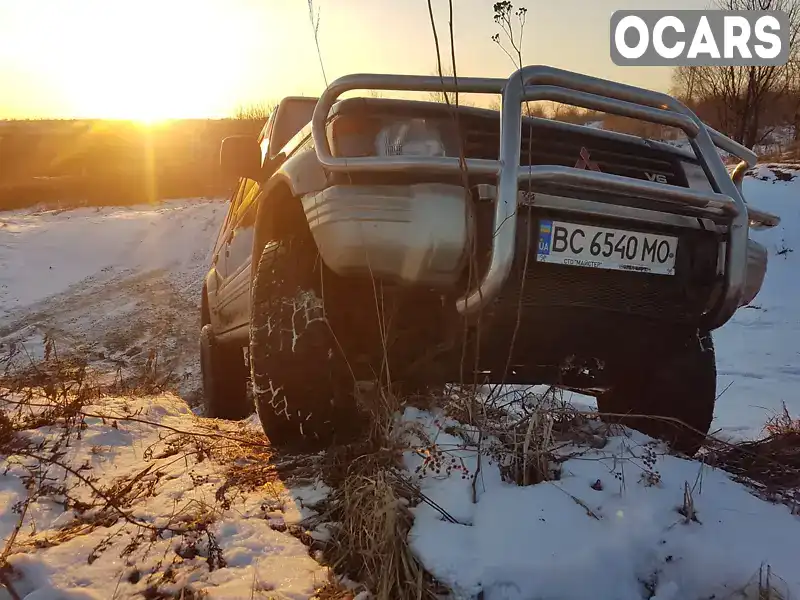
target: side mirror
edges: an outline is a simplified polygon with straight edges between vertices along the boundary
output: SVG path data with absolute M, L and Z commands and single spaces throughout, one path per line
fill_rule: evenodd
M 261 169 L 261 149 L 257 140 L 251 136 L 237 135 L 223 139 L 220 151 L 220 168 L 224 175 L 237 178 L 243 177 L 255 180 L 260 179 Z

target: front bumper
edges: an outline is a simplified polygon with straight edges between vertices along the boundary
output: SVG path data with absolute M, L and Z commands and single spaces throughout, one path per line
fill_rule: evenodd
M 757 157 L 753 152 L 705 125 L 691 110 L 669 95 L 544 66 L 526 66 L 507 79 L 429 77 L 386 75 L 349 75 L 334 81 L 323 93 L 316 107 L 312 122 L 312 134 L 318 159 L 325 170 L 344 172 L 407 172 L 457 174 L 465 167 L 470 174 L 497 177 L 497 190 L 489 266 L 478 286 L 457 300 L 457 309 L 463 314 L 476 313 L 491 303 L 499 294 L 510 273 L 515 251 L 517 200 L 520 183 L 576 186 L 609 194 L 630 195 L 668 205 L 670 213 L 710 220 L 724 227 L 726 233 L 722 291 L 716 303 L 707 313 L 705 326 L 712 328 L 719 327 L 730 319 L 746 296 L 748 253 L 748 210 L 738 187 L 732 180 L 716 149 L 720 148 L 739 157 L 749 166 L 755 165 Z M 467 159 L 463 163 L 456 157 L 391 156 L 387 157 L 334 157 L 331 152 L 326 126 L 331 108 L 340 94 L 354 89 L 437 91 L 502 94 L 499 160 Z M 520 166 L 522 102 L 550 100 L 679 128 L 685 132 L 701 165 L 710 176 L 715 191 L 701 191 L 592 171 L 554 165 Z
M 475 228 L 472 203 L 468 201 L 463 187 L 449 184 L 427 183 L 411 185 L 335 185 L 301 199 L 309 227 L 324 263 L 336 274 L 342 276 L 373 276 L 395 283 L 443 288 L 454 286 L 458 282 L 465 267 Z

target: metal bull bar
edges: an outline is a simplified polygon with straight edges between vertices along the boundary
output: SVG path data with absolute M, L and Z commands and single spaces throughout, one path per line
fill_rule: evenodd
M 330 110 L 341 93 L 356 89 L 373 89 L 403 91 L 436 91 L 501 94 L 501 108 L 499 160 L 465 159 L 468 172 L 498 177 L 490 264 L 479 286 L 457 300 L 457 309 L 463 314 L 476 313 L 496 297 L 507 279 L 514 257 L 519 183 L 527 181 L 578 185 L 595 190 L 630 194 L 687 208 L 718 220 L 722 217 L 728 226 L 725 257 L 723 294 L 707 315 L 709 328 L 716 328 L 725 323 L 739 307 L 745 283 L 748 235 L 748 209 L 740 192 L 714 147 L 720 148 L 740 158 L 751 167 L 758 158 L 753 152 L 704 124 L 691 110 L 670 95 L 546 66 L 525 66 L 507 79 L 489 78 L 440 78 L 436 76 L 416 76 L 357 74 L 345 76 L 331 83 L 319 99 L 312 118 L 312 134 L 318 160 L 325 170 L 340 171 L 459 173 L 461 166 L 459 157 L 419 157 L 415 156 L 369 157 L 333 157 L 325 130 Z M 702 191 L 593 171 L 555 165 L 520 166 L 522 135 L 522 102 L 549 100 L 675 127 L 685 132 L 699 161 L 709 176 L 715 192 Z

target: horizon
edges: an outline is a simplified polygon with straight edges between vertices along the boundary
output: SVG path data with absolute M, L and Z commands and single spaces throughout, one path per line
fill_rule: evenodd
M 68 7 L 60 0 L 6 0 L 0 7 L 0 89 L 7 90 L 0 99 L 0 120 L 43 120 L 106 119 L 150 122 L 177 119 L 230 118 L 242 107 L 273 104 L 286 95 L 318 96 L 325 86 L 306 0 L 280 4 L 263 0 L 151 0 L 106 2 L 102 0 L 72 0 Z M 352 72 L 427 74 L 436 73 L 436 54 L 426 1 L 410 4 L 389 0 L 318 0 L 320 54 L 329 81 Z M 669 68 L 618 67 L 612 63 L 609 51 L 609 20 L 614 10 L 664 6 L 664 1 L 600 0 L 587 6 L 580 0 L 565 0 L 556 6 L 539 6 L 529 1 L 513 3 L 529 9 L 523 44 L 524 64 L 546 64 L 662 91 L 669 89 Z M 461 76 L 508 77 L 516 68 L 490 36 L 500 30 L 493 20 L 493 1 L 461 0 L 454 16 L 457 73 Z M 433 3 L 444 69 L 450 70 L 447 1 L 437 0 Z M 680 0 L 670 8 L 704 8 L 703 0 Z M 387 43 L 386 24 L 391 23 L 391 43 Z

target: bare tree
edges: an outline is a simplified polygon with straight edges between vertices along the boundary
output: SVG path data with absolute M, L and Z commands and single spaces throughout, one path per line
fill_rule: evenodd
M 788 67 L 789 70 L 788 77 L 790 83 L 788 91 L 788 110 L 787 121 L 792 126 L 793 134 L 793 141 L 796 142 L 800 141 L 800 56 L 793 56 L 790 60 Z
M 691 106 L 695 103 L 697 94 L 697 81 L 698 67 L 678 66 L 673 70 L 671 80 L 672 84 L 669 92 L 678 97 L 688 105 Z
M 673 74 L 673 93 L 689 104 L 705 112 L 705 117 L 725 133 L 750 148 L 764 140 L 776 127 L 774 107 L 785 106 L 789 97 L 797 86 L 797 70 L 795 66 L 798 53 L 798 33 L 800 29 L 800 0 L 717 0 L 718 8 L 726 10 L 781 10 L 789 16 L 789 48 L 791 59 L 786 65 L 770 66 L 716 66 L 678 67 Z
M 427 94 L 428 101 L 443 103 L 456 104 L 456 93 L 454 92 L 434 91 Z M 438 77 L 450 78 L 454 77 L 452 68 L 443 66 L 440 74 L 438 67 L 436 69 L 432 74 Z M 464 106 L 469 106 L 471 103 L 466 103 L 460 99 L 458 104 Z

